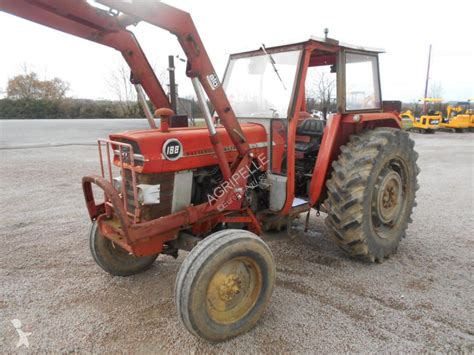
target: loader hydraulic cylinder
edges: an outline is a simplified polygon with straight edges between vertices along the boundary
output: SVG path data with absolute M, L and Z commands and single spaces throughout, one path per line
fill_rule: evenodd
M 193 85 L 198 101 L 201 111 L 202 112 L 207 126 L 210 133 L 210 138 L 213 145 L 215 149 L 216 154 L 218 157 L 219 164 L 224 180 L 228 180 L 231 175 L 231 171 L 227 162 L 223 147 L 214 125 L 210 111 L 206 101 L 204 92 L 200 82 L 198 78 L 194 77 L 192 80 Z

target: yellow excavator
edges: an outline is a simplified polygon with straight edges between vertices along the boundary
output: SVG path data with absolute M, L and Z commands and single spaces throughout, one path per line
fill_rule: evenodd
M 460 133 L 474 129 L 474 110 L 471 109 L 471 101 L 469 100 L 466 102 L 459 102 L 453 105 L 448 105 L 447 110 L 447 116 L 443 120 L 439 126 L 444 130 L 454 131 L 455 132 Z
M 407 130 L 411 130 L 414 124 L 415 120 L 415 118 L 412 111 L 411 110 L 407 110 L 401 113 L 400 112 L 400 116 L 402 121 L 402 125 L 403 129 Z
M 410 109 L 401 113 L 400 116 L 402 120 L 403 127 L 410 131 L 421 133 L 433 133 L 439 128 L 443 118 L 442 113 L 438 111 L 431 110 L 424 114 L 419 117 L 415 117 L 415 115 Z M 442 102 L 442 99 L 432 98 L 425 98 L 422 100 L 426 103 L 438 103 Z

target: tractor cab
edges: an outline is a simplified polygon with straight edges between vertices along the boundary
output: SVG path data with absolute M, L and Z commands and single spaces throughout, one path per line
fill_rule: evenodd
M 241 123 L 258 123 L 266 128 L 269 161 L 268 180 L 271 187 L 269 207 L 273 211 L 288 211 L 293 208 L 310 203 L 311 198 L 316 199 L 315 189 L 311 186 L 317 186 L 318 179 L 324 178 L 326 172 L 315 169 L 318 159 L 330 159 L 331 157 L 319 155 L 329 123 L 334 117 L 353 121 L 359 119 L 358 113 L 377 114 L 383 112 L 380 84 L 378 54 L 384 51 L 343 44 L 333 39 L 311 37 L 307 42 L 271 47 L 262 46 L 257 50 L 230 55 L 223 82 L 223 86 L 237 118 Z M 321 112 L 314 116 L 309 112 Z M 319 192 L 324 186 L 319 186 Z

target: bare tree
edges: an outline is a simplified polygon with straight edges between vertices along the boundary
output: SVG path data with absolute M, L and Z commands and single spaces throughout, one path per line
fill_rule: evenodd
M 130 68 L 125 63 L 121 62 L 114 66 L 106 79 L 106 82 L 108 87 L 116 99 L 120 104 L 125 116 L 131 117 L 140 115 L 140 109 L 138 103 L 136 90 L 130 80 Z M 159 71 L 157 77 L 163 87 L 166 87 L 167 79 L 167 71 L 164 69 Z M 153 70 L 154 70 L 156 74 L 155 65 L 152 65 Z
M 328 107 L 331 104 L 334 93 L 336 86 L 335 80 L 326 73 L 320 73 L 317 84 L 318 86 L 318 93 L 317 97 L 321 105 Z
M 429 87 L 428 96 L 431 98 L 442 98 L 444 90 L 443 89 L 441 82 L 437 81 L 433 81 Z
M 328 110 L 333 109 L 335 92 L 336 88 L 336 82 L 334 77 L 330 73 L 313 71 L 310 75 L 314 76 L 307 81 L 311 83 L 307 90 L 310 97 L 314 98 L 316 102 L 316 106 L 322 111 L 325 117 Z
M 429 98 L 437 99 L 441 99 L 443 94 L 443 88 L 441 82 L 437 81 L 433 81 L 429 86 L 428 95 Z M 444 108 L 441 102 L 430 102 L 432 103 L 427 102 L 423 107 L 423 110 L 427 109 L 427 112 L 431 112 L 440 111 Z
M 109 89 L 116 99 L 119 102 L 124 115 L 128 117 L 134 116 L 138 114 L 137 105 L 137 95 L 135 89 L 130 81 L 130 70 L 124 63 L 120 63 L 115 66 L 110 72 L 108 77 L 106 78 L 106 82 Z

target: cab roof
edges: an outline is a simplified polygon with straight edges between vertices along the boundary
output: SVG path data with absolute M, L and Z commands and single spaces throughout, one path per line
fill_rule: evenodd
M 314 36 L 310 36 L 310 38 L 308 42 L 315 41 L 313 42 L 326 43 L 330 43 L 334 41 L 334 42 L 338 43 L 339 47 L 343 48 L 356 50 L 375 53 L 385 53 L 385 50 L 380 48 L 368 47 L 357 45 L 349 44 L 330 38 L 325 39 L 325 38 Z
M 317 45 L 321 45 L 325 47 L 333 47 L 333 50 L 342 49 L 347 49 L 367 52 L 372 53 L 385 53 L 384 49 L 370 47 L 366 47 L 358 45 L 354 45 L 341 42 L 335 39 L 329 38 L 324 38 L 315 36 L 311 36 L 308 40 L 300 42 L 286 43 L 279 44 L 271 46 L 265 46 L 266 50 L 271 51 L 283 51 L 287 49 L 295 48 L 301 46 L 307 46 L 312 44 Z M 262 48 L 259 49 L 247 51 L 239 52 L 231 54 L 231 57 L 245 56 L 260 53 Z

